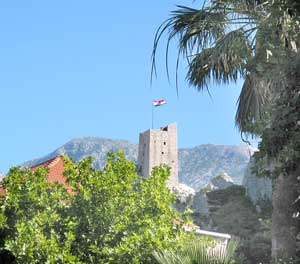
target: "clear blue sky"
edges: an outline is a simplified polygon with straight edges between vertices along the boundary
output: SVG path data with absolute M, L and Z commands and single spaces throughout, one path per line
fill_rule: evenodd
M 1 126 L 0 149 L 0 171 L 5 172 L 11 166 L 47 154 L 74 137 L 95 136 L 129 140 L 134 142 L 138 142 L 138 133 L 151 127 L 151 100 L 163 98 L 167 100 L 167 104 L 155 110 L 155 125 L 160 126 L 176 120 L 179 128 L 179 147 L 188 147 L 205 143 L 224 144 L 241 144 L 239 133 L 235 127 L 234 120 L 237 100 L 241 84 L 224 86 L 211 86 L 212 99 L 205 93 L 199 93 L 185 83 L 184 66 L 180 70 L 180 92 L 178 100 L 173 80 L 170 85 L 167 80 L 164 65 L 163 44 L 159 51 L 158 76 L 150 89 L 150 58 L 154 34 L 160 23 L 165 19 L 176 4 L 192 5 L 192 1 L 155 0 L 151 1 L 129 0 L 125 1 L 73 0 L 56 0 L 48 1 L 13 0 L 0 2 L 0 87 L 1 91 L 0 114 Z M 172 62 L 176 54 L 174 46 L 170 57 Z

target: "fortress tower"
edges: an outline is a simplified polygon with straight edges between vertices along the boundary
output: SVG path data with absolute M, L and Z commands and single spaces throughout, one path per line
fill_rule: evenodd
M 148 177 L 151 175 L 152 168 L 159 165 L 164 164 L 168 165 L 171 169 L 171 172 L 169 180 L 169 186 L 173 186 L 178 184 L 178 160 L 177 137 L 177 127 L 175 123 L 172 123 L 163 128 L 157 129 L 150 129 L 144 132 L 140 133 L 139 139 L 138 162 L 138 171 L 141 176 Z

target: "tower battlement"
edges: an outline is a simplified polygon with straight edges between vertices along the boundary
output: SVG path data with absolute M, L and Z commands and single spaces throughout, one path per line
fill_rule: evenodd
M 141 176 L 148 177 L 151 175 L 152 168 L 159 165 L 164 164 L 168 165 L 171 169 L 168 185 L 173 186 L 178 184 L 178 160 L 177 137 L 177 127 L 176 123 L 173 123 L 159 129 L 150 129 L 144 132 L 140 133 L 139 138 L 138 161 L 138 171 Z

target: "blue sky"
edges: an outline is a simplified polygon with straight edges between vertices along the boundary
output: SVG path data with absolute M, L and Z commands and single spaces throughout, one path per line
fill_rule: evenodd
M 48 1 L 12 0 L 0 2 L 0 89 L 1 93 L 0 112 L 1 127 L 0 148 L 0 171 L 5 172 L 11 166 L 47 154 L 74 137 L 95 136 L 123 139 L 138 142 L 138 132 L 145 130 L 151 126 L 151 100 L 163 98 L 167 100 L 167 104 L 155 110 L 155 126 L 161 126 L 170 122 L 177 121 L 179 129 L 179 147 L 189 147 L 205 143 L 222 144 L 242 144 L 239 133 L 235 127 L 234 118 L 241 83 L 235 85 L 217 86 L 211 85 L 212 100 L 206 92 L 200 93 L 188 86 L 184 79 L 186 69 L 184 65 L 180 68 L 179 99 L 176 94 L 174 78 L 168 83 L 164 66 L 164 44 L 161 45 L 158 54 L 158 77 L 150 88 L 150 56 L 155 32 L 160 23 L 165 19 L 176 4 L 191 5 L 192 1 L 155 0 L 151 1 L 128 0 L 124 1 L 108 1 L 90 0 L 86 1 L 56 0 Z M 174 61 L 176 54 L 176 45 L 172 46 L 170 62 Z

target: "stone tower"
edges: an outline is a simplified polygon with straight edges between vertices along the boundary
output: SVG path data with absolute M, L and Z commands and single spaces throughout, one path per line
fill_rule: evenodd
M 164 164 L 168 165 L 171 169 L 171 172 L 168 184 L 170 186 L 174 186 L 178 184 L 178 160 L 177 137 L 177 125 L 173 123 L 159 129 L 150 129 L 140 134 L 139 139 L 138 162 L 138 171 L 141 176 L 148 177 L 151 175 L 152 168 L 159 165 Z

